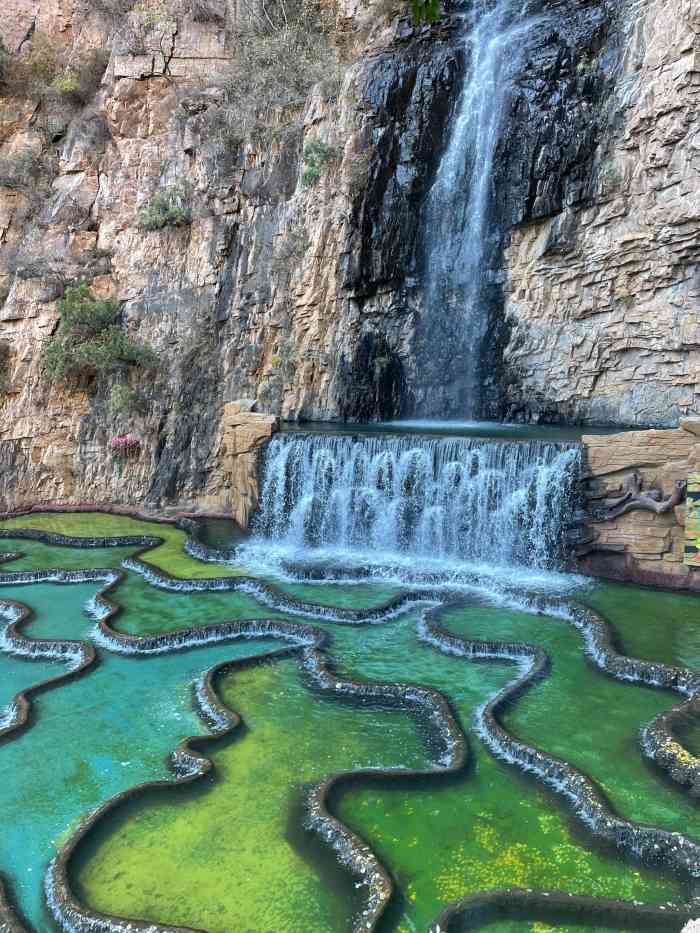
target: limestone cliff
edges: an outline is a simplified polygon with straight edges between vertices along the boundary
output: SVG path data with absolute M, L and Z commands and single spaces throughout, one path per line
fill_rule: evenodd
M 345 1 L 319 3 L 327 72 L 308 90 L 264 112 L 240 96 L 242 37 L 257 5 L 227 0 L 11 0 L 0 24 L 1 39 L 10 56 L 51 51 L 70 68 L 107 66 L 88 94 L 55 82 L 50 96 L 3 91 L 0 105 L 0 497 L 3 508 L 39 501 L 108 501 L 228 509 L 233 468 L 227 457 L 225 404 L 248 398 L 255 412 L 291 418 L 381 419 L 415 411 L 459 362 L 446 338 L 436 358 L 424 358 L 425 334 L 431 326 L 420 292 L 421 206 L 441 151 L 464 64 L 457 7 L 432 26 L 415 26 L 401 3 Z M 698 232 L 698 15 L 691 0 L 628 2 L 544 0 L 524 71 L 515 82 L 494 175 L 494 247 L 491 255 L 492 313 L 485 413 L 528 418 L 668 422 L 695 405 Z M 81 281 L 121 303 L 125 330 L 157 351 L 160 363 L 154 375 L 132 372 L 128 384 L 141 400 L 127 415 L 110 406 L 111 383 L 50 387 L 41 376 L 41 349 L 58 324 L 57 303 L 68 285 Z M 147 230 L 139 219 L 155 192 L 177 188 L 186 192 L 192 222 Z M 141 438 L 140 456 L 119 473 L 110 461 L 109 438 L 126 430 Z
M 556 214 L 515 228 L 507 255 L 506 313 L 512 329 L 504 356 L 511 378 L 509 413 L 526 418 L 565 419 L 635 425 L 675 425 L 681 415 L 700 411 L 700 7 L 692 0 L 650 0 L 620 6 L 621 58 L 610 64 L 609 96 L 605 104 L 605 131 L 600 140 L 586 198 L 568 200 Z
M 444 115 L 442 73 L 450 74 L 449 26 L 412 28 L 407 12 L 386 5 L 324 7 L 328 73 L 306 96 L 260 115 L 257 102 L 242 101 L 239 115 L 226 101 L 246 24 L 247 7 L 211 0 L 205 6 L 144 0 L 137 5 L 71 0 L 18 0 L 0 26 L 5 47 L 16 56 L 48 36 L 71 67 L 96 49 L 107 49 L 108 65 L 93 97 L 77 106 L 53 97 L 4 95 L 0 103 L 0 156 L 8 166 L 43 160 L 51 170 L 23 185 L 9 177 L 0 191 L 1 268 L 0 344 L 4 349 L 0 433 L 0 504 L 7 508 L 38 501 L 109 501 L 227 508 L 232 471 L 226 459 L 224 404 L 247 397 L 259 411 L 291 417 L 371 417 L 396 413 L 383 399 L 400 394 L 400 363 L 382 335 L 391 297 L 376 299 L 370 334 L 361 309 L 367 284 L 357 285 L 359 256 L 378 266 L 374 280 L 390 280 L 392 256 L 372 257 L 382 242 L 397 250 L 402 229 L 410 242 L 411 200 L 424 182 Z M 109 379 L 97 385 L 48 386 L 41 373 L 41 350 L 58 323 L 57 303 L 68 284 L 89 282 L 93 293 L 121 301 L 126 330 L 155 350 L 160 360 L 155 375 L 130 374 L 130 387 L 141 401 L 127 416 L 111 411 Z M 146 231 L 139 215 L 155 191 L 187 185 L 191 223 Z M 120 471 L 112 467 L 109 437 L 127 430 L 141 438 L 140 455 Z M 314 142 L 324 158 L 319 166 L 305 156 Z M 383 224 L 374 244 L 367 243 L 368 227 Z M 242 125 L 250 112 L 264 127 Z M 279 68 L 295 68 L 280 58 Z

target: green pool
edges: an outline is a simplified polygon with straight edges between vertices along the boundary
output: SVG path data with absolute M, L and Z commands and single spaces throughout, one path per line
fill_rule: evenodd
M 465 766 L 454 772 L 440 764 L 436 730 L 405 693 L 391 702 L 325 689 L 306 662 L 303 648 L 269 634 L 154 654 L 119 654 L 97 637 L 97 662 L 78 679 L 57 683 L 33 697 L 30 725 L 0 744 L 0 806 L 6 815 L 0 840 L 0 871 L 13 905 L 28 927 L 41 932 L 60 929 L 44 900 L 43 882 L 53 857 L 79 828 L 81 819 L 131 788 L 81 839 L 67 865 L 71 894 L 79 906 L 102 914 L 222 933 L 345 933 L 365 908 L 369 889 L 340 861 L 331 846 L 306 824 L 306 801 L 313 786 L 339 771 L 349 773 L 328 797 L 329 812 L 371 848 L 393 883 L 393 894 L 376 929 L 393 933 L 428 930 L 443 909 L 458 899 L 496 889 L 523 888 L 671 906 L 689 901 L 693 885 L 659 865 L 642 864 L 628 851 L 603 843 L 563 797 L 488 750 L 474 724 L 480 706 L 517 675 L 517 663 L 446 655 L 419 638 L 420 606 L 377 624 L 351 625 L 276 611 L 246 592 L 173 592 L 156 587 L 129 569 L 107 597 L 122 610 L 110 622 L 116 632 L 152 637 L 239 620 L 275 620 L 325 633 L 321 656 L 336 676 L 363 684 L 412 684 L 428 687 L 444 696 L 469 748 Z M 441 626 L 463 639 L 508 641 L 540 646 L 550 658 L 549 671 L 506 708 L 501 720 L 510 734 L 595 780 L 615 815 L 700 840 L 700 822 L 695 801 L 640 756 L 639 727 L 679 702 L 677 694 L 612 679 L 586 659 L 581 634 L 563 620 L 462 598 L 443 611 Z M 700 666 L 699 601 L 691 597 L 592 583 L 574 594 L 614 624 L 620 649 L 632 656 L 691 668 Z M 0 529 L 29 528 L 85 537 L 145 534 L 166 539 L 140 559 L 177 578 L 241 577 L 246 568 L 203 563 L 181 552 L 186 535 L 178 529 L 119 517 L 51 514 L 0 522 Z M 32 638 L 96 640 L 96 619 L 84 611 L 102 582 L 24 583 L 5 578 L 0 599 L 22 602 L 35 611 L 23 634 Z M 202 750 L 214 765 L 209 776 L 178 785 L 167 756 L 184 737 L 211 733 L 193 701 L 193 687 L 209 668 L 230 660 L 213 684 L 220 702 L 243 720 L 229 735 L 209 738 Z M 139 547 L 83 549 L 9 537 L 0 539 L 0 550 L 25 555 L 1 567 L 5 574 L 21 570 L 117 568 Z M 319 606 L 370 610 L 401 594 L 396 585 L 279 584 L 280 591 Z M 10 654 L 0 651 L 0 712 L 17 692 L 62 675 L 66 660 L 35 660 Z M 536 931 L 621 929 L 582 917 L 559 921 L 524 914 L 483 925 L 488 930 Z M 698 740 L 692 722 L 688 729 L 688 747 Z M 224 530 L 216 527 L 215 544 L 225 540 Z M 670 918 L 669 931 L 683 924 Z

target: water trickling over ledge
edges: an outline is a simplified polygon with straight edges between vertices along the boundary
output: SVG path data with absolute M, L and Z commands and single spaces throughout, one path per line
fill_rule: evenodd
M 327 566 L 329 575 L 352 571 L 408 582 L 467 582 L 477 576 L 516 571 L 539 575 L 560 569 L 565 561 L 566 524 L 572 512 L 581 456 L 577 445 L 537 441 L 495 442 L 455 437 L 389 436 L 349 436 L 282 434 L 271 441 L 264 458 L 260 510 L 253 524 L 253 539 L 242 548 L 242 559 L 285 567 Z

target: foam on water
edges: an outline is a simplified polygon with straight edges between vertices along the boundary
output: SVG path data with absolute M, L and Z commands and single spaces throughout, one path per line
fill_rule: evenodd
M 355 582 L 372 578 L 402 585 L 494 592 L 506 587 L 558 591 L 580 584 L 581 579 L 562 572 L 566 556 L 566 526 L 574 506 L 580 459 L 578 446 L 541 442 L 487 442 L 470 439 L 409 436 L 363 436 L 301 435 L 297 433 L 277 436 L 268 447 L 264 463 L 260 514 L 255 518 L 253 538 L 239 548 L 238 559 L 257 570 L 291 579 Z

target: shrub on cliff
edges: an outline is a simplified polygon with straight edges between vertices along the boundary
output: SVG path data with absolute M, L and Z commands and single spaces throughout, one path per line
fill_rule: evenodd
M 329 145 L 320 140 L 314 140 L 307 145 L 304 150 L 304 159 L 305 167 L 302 177 L 302 183 L 306 186 L 311 186 L 320 178 L 322 173 L 329 165 L 338 160 L 339 154 L 337 148 Z
M 189 5 L 192 16 L 195 22 L 205 23 L 212 22 L 220 25 L 224 24 L 226 16 L 226 6 L 224 0 L 191 0 Z
M 6 70 L 10 61 L 10 55 L 3 43 L 0 37 L 0 86 L 3 83 Z
M 94 96 L 100 85 L 109 60 L 109 54 L 103 50 L 95 50 L 87 54 L 85 58 L 72 67 L 67 67 L 53 79 L 49 87 L 49 91 L 62 98 L 82 106 L 89 102 Z
M 88 51 L 79 59 L 44 33 L 35 32 L 27 49 L 12 56 L 4 48 L 0 50 L 0 83 L 4 92 L 10 96 L 32 98 L 69 100 L 79 105 L 83 105 L 92 98 L 100 83 L 109 59 L 108 53 L 103 50 Z
M 10 347 L 8 343 L 0 342 L 0 403 L 1 405 L 7 393 L 9 380 Z
M 35 32 L 26 51 L 11 55 L 6 54 L 2 75 L 3 90 L 12 97 L 32 97 L 41 96 L 60 72 L 61 65 L 59 47 L 46 34 Z
M 47 170 L 47 166 L 41 154 L 27 147 L 13 154 L 0 159 L 0 187 L 19 189 L 34 188 L 42 174 Z
M 151 350 L 133 341 L 123 329 L 120 322 L 121 312 L 119 304 L 113 301 L 96 299 L 86 284 L 67 288 L 64 297 L 58 304 L 61 317 L 57 333 L 46 342 L 43 354 L 43 368 L 46 379 L 50 382 L 64 382 L 96 377 L 132 366 L 149 366 L 154 364 L 155 356 Z
M 189 195 L 185 188 L 177 186 L 171 186 L 159 190 L 149 199 L 139 212 L 139 226 L 143 229 L 149 231 L 159 230 L 167 226 L 180 226 L 190 224 L 192 219 L 191 209 L 188 203 Z

